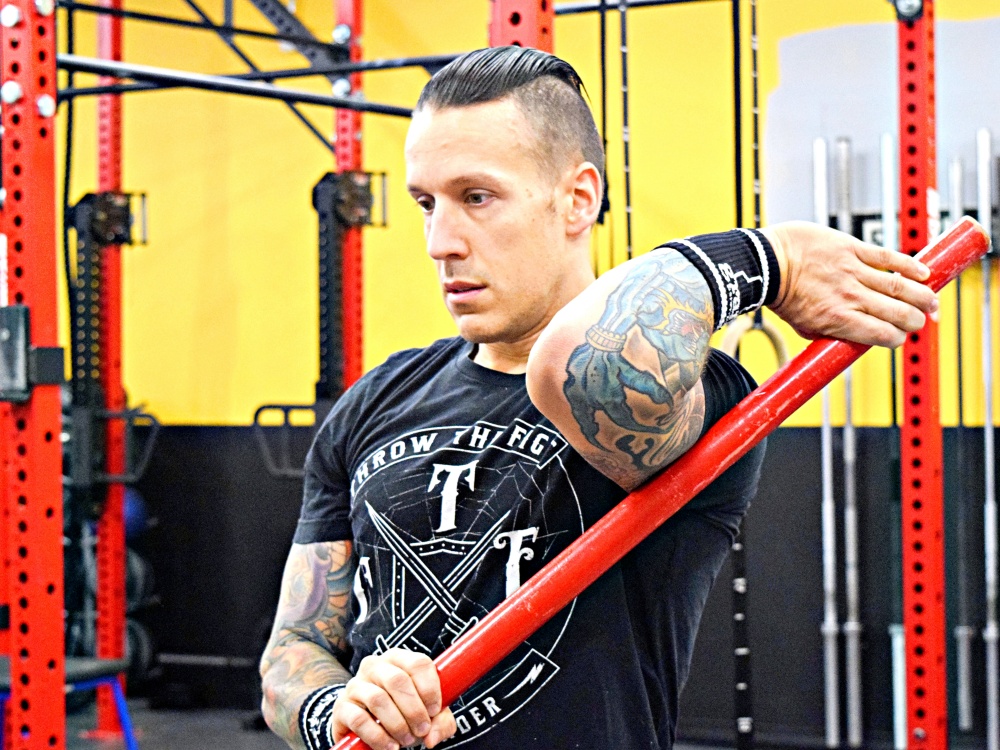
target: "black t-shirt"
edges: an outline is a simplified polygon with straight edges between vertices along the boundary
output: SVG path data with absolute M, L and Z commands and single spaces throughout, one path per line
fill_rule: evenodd
M 437 655 L 622 499 L 626 492 L 589 465 L 529 401 L 523 377 L 486 369 L 472 362 L 472 345 L 458 338 L 439 341 L 425 349 L 400 352 L 366 375 L 339 400 L 319 430 L 307 460 L 303 508 L 294 541 L 301 544 L 352 539 L 357 566 L 349 622 L 352 672 L 364 656 L 398 646 Z M 696 631 L 707 596 L 756 488 L 764 448 L 757 448 L 723 474 L 453 704 L 459 732 L 442 747 L 531 748 L 621 747 L 669 749 L 673 743 L 679 692 L 687 677 Z M 709 425 L 753 388 L 751 377 L 731 357 L 712 351 L 703 376 Z

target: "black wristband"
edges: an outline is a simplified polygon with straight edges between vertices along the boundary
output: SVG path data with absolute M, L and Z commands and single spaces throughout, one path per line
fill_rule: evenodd
M 758 230 L 737 229 L 722 233 L 702 235 L 669 242 L 660 247 L 676 249 L 704 276 L 712 294 L 716 330 L 740 315 L 776 301 L 780 283 L 780 275 L 776 255 L 766 237 Z
M 299 712 L 298 723 L 299 731 L 307 750 L 331 750 L 335 744 L 332 733 L 332 714 L 336 700 L 347 686 L 343 684 L 324 686 L 310 694 L 303 703 Z

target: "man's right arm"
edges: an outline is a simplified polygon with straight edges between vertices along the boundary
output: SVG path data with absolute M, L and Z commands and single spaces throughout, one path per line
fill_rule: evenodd
M 327 714 L 318 742 L 325 747 L 326 728 L 335 742 L 352 730 L 373 750 L 393 750 L 422 741 L 429 749 L 456 733 L 454 715 L 442 702 L 439 679 L 432 660 L 427 655 L 396 648 L 364 658 L 354 676 L 340 663 L 347 653 L 347 617 L 353 572 L 352 545 L 347 541 L 322 543 L 293 544 L 285 568 L 274 626 L 260 665 L 263 691 L 262 713 L 271 729 L 296 750 L 312 747 L 300 734 L 300 713 L 309 695 L 332 685 L 347 685 Z
M 314 691 L 326 685 L 347 683 L 352 675 L 336 658 L 346 652 L 346 621 L 353 570 L 350 541 L 324 543 L 293 544 L 286 563 L 274 625 L 260 665 L 263 693 L 262 712 L 270 728 L 293 748 L 306 748 L 298 729 L 298 716 L 303 702 Z

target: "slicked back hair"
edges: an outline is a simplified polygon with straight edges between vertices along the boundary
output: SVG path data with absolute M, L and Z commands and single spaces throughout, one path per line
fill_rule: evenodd
M 584 88 L 581 78 L 570 64 L 555 56 L 532 48 L 508 46 L 475 50 L 458 57 L 435 74 L 422 90 L 415 110 L 461 107 L 497 101 L 510 97 L 518 106 L 534 130 L 535 148 L 543 170 L 556 179 L 569 167 L 586 160 L 594 165 L 603 179 L 605 159 L 602 143 L 591 112 L 583 97 Z

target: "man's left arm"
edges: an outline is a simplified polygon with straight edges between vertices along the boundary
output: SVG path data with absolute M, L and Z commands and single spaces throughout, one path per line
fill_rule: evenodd
M 701 433 L 704 417 L 704 393 L 700 381 L 711 332 L 738 315 L 767 303 L 800 334 L 810 338 L 829 336 L 868 344 L 895 346 L 902 344 L 907 333 L 923 327 L 926 315 L 937 311 L 937 296 L 920 282 L 929 276 L 926 267 L 907 256 L 861 242 L 841 232 L 805 222 L 789 222 L 759 232 L 737 231 L 673 242 L 607 272 L 555 316 L 532 350 L 527 373 L 528 390 L 533 402 L 591 464 L 627 489 L 637 486 L 685 452 Z

